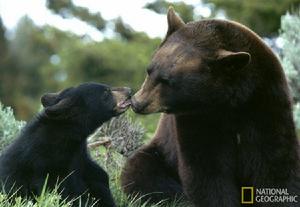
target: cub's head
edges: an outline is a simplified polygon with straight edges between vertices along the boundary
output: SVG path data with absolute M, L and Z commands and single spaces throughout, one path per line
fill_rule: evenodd
M 198 110 L 204 110 L 208 107 L 215 107 L 235 104 L 242 100 L 236 100 L 236 95 L 247 96 L 240 87 L 240 83 L 244 76 L 250 62 L 251 57 L 249 51 L 249 33 L 254 34 L 243 26 L 232 22 L 221 20 L 203 20 L 186 24 L 177 16 L 172 8 L 168 11 L 168 31 L 164 40 L 154 54 L 151 62 L 147 69 L 147 76 L 140 90 L 132 97 L 132 107 L 135 112 L 144 114 L 160 112 L 175 113 L 187 113 Z
M 45 118 L 61 123 L 67 123 L 79 125 L 86 128 L 89 131 L 93 131 L 103 123 L 111 118 L 124 112 L 130 105 L 131 90 L 128 88 L 112 88 L 106 85 L 94 83 L 85 83 L 75 87 L 69 88 L 57 93 L 48 93 L 42 96 L 41 102 L 44 108 L 43 115 L 44 113 Z

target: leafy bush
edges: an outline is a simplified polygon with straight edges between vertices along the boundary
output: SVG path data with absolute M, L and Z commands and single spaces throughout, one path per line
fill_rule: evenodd
M 143 144 L 142 139 L 145 133 L 145 131 L 141 124 L 132 120 L 127 114 L 123 114 L 123 115 L 113 118 L 108 122 L 104 124 L 89 138 L 90 146 L 97 146 L 97 144 L 106 143 L 112 148 L 121 154 L 127 157 L 131 155 L 135 150 Z
M 18 134 L 25 124 L 25 122 L 23 121 L 17 121 L 14 116 L 13 111 L 10 107 L 4 107 L 0 101 L 0 151 L 11 142 L 14 137 Z
M 294 111 L 295 120 L 297 125 L 297 128 L 300 129 L 300 56 L 299 58 L 300 50 L 300 35 L 299 37 L 300 29 L 300 13 L 290 14 L 288 13 L 282 17 L 281 22 L 281 32 L 280 36 L 283 40 L 282 61 L 284 68 L 286 73 L 292 90 L 293 96 L 295 102 Z

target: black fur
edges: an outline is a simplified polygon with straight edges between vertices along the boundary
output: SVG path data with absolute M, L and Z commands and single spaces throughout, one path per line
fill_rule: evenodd
M 0 158 L 0 180 L 4 186 L 4 190 L 8 193 L 13 193 L 18 189 L 18 195 L 31 197 L 40 194 L 46 179 L 48 175 L 47 187 L 52 190 L 56 184 L 60 182 L 59 191 L 62 191 L 62 197 L 70 200 L 82 195 L 81 202 L 86 203 L 90 196 L 98 200 L 101 206 L 110 207 L 115 206 L 109 187 L 109 182 L 107 173 L 91 159 L 88 153 L 86 139 L 93 131 L 103 123 L 112 117 L 117 115 L 121 112 L 116 110 L 116 101 L 109 87 L 101 84 L 91 83 L 87 83 L 74 88 L 70 88 L 55 94 L 47 94 L 42 97 L 42 102 L 44 109 L 38 116 L 28 123 L 19 136 L 2 154 Z

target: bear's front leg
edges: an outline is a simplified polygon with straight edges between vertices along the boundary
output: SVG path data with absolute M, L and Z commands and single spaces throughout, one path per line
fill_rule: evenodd
M 201 167 L 204 165 L 197 165 L 191 166 L 190 164 L 184 163 L 180 160 L 179 171 L 180 175 L 183 186 L 184 192 L 190 201 L 197 207 L 237 207 L 241 206 L 240 199 L 240 192 L 238 187 L 237 182 L 232 174 L 228 173 L 222 173 L 221 168 L 219 171 L 211 168 L 205 167 Z
M 174 169 L 165 162 L 165 158 L 160 151 L 158 147 L 151 143 L 151 144 L 138 150 L 127 162 L 122 172 L 121 179 L 122 187 L 125 193 L 133 196 L 138 195 L 142 202 L 157 203 L 163 201 L 171 202 L 182 197 L 182 187 Z
M 109 178 L 106 172 L 99 166 L 91 160 L 89 158 L 85 158 L 87 159 L 83 162 L 83 167 L 82 172 L 83 178 L 87 186 L 88 190 L 88 191 L 91 195 L 93 197 L 98 200 L 98 205 L 96 206 L 107 207 L 115 207 L 114 201 L 109 187 Z

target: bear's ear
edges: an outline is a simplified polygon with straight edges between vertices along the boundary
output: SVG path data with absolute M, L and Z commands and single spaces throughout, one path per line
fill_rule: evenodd
M 46 106 L 45 109 L 45 113 L 48 118 L 59 120 L 57 119 L 65 119 L 69 117 L 70 117 L 71 113 L 74 103 L 73 99 L 68 97 L 60 100 L 56 103 L 52 105 Z
M 224 50 L 219 50 L 217 53 L 217 62 L 218 66 L 227 68 L 228 69 L 233 69 L 238 70 L 243 68 L 249 64 L 251 60 L 251 56 L 249 53 L 245 52 L 235 52 Z
M 167 37 L 177 30 L 185 25 L 185 24 L 182 19 L 178 16 L 176 14 L 172 6 L 170 6 L 168 10 L 167 18 L 168 22 L 168 29 L 166 37 L 167 35 Z
M 44 95 L 41 98 L 41 102 L 43 106 L 43 107 L 47 107 L 53 105 L 57 102 L 57 98 L 59 94 L 57 93 L 48 93 Z

